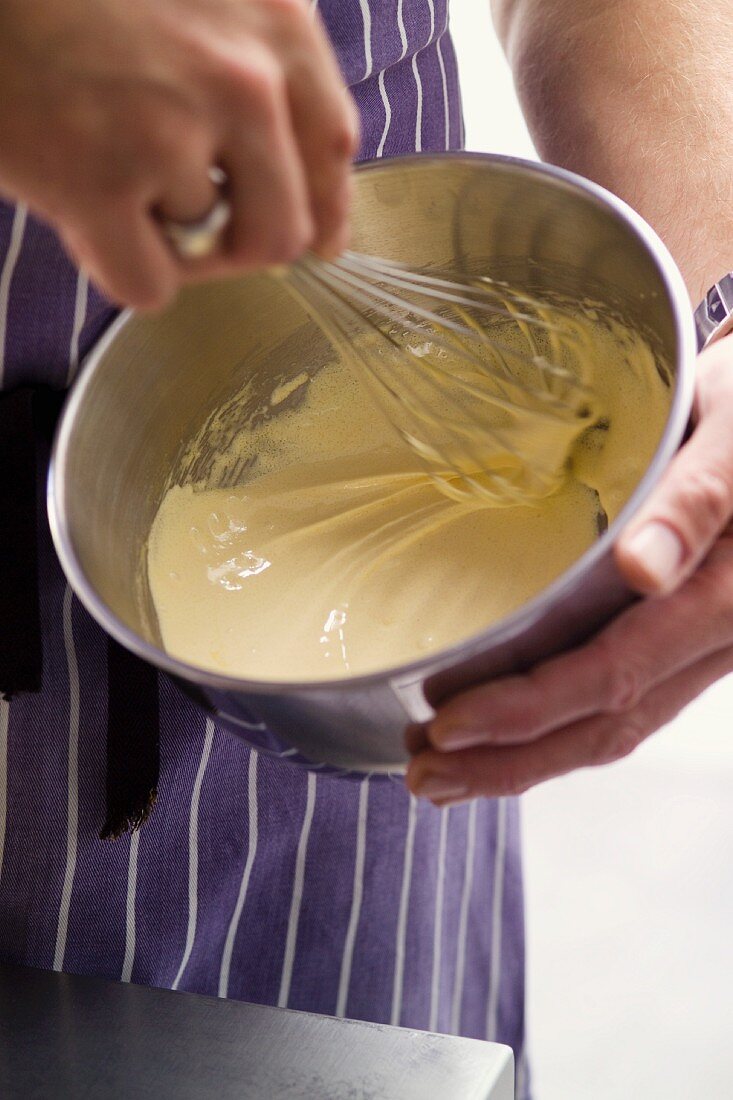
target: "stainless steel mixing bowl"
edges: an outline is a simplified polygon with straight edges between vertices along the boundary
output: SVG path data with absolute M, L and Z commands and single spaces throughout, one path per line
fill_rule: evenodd
M 323 338 L 277 280 L 265 275 L 193 287 L 160 316 L 124 314 L 93 350 L 67 404 L 58 431 L 49 478 L 49 512 L 57 550 L 72 587 L 94 617 L 126 647 L 176 677 L 211 713 L 257 748 L 297 761 L 377 773 L 402 769 L 407 759 L 402 740 L 405 724 L 429 717 L 431 703 L 480 679 L 520 669 L 585 637 L 631 599 L 614 568 L 611 550 L 619 532 L 649 494 L 682 439 L 691 409 L 696 342 L 684 283 L 665 248 L 639 216 L 604 190 L 555 168 L 500 157 L 450 154 L 371 162 L 356 170 L 353 247 L 416 265 L 455 266 L 479 273 L 498 271 L 539 294 L 544 288 L 605 299 L 648 334 L 673 372 L 671 413 L 656 455 L 621 515 L 594 547 L 540 595 L 507 619 L 443 652 L 385 672 L 326 683 L 291 683 L 284 668 L 282 684 L 247 681 L 207 672 L 170 657 L 163 650 L 143 571 L 146 538 L 169 477 L 187 443 L 212 413 L 233 397 L 249 376 L 255 397 L 334 356 Z

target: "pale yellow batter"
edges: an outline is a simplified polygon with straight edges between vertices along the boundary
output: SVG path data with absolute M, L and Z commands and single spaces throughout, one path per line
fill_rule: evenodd
M 475 499 L 454 501 L 439 493 L 413 453 L 387 423 L 353 370 L 339 363 L 326 365 L 312 377 L 296 373 L 272 392 L 272 416 L 254 430 L 243 431 L 230 447 L 225 462 L 251 460 L 249 479 L 234 490 L 190 485 L 171 487 L 160 508 L 149 539 L 148 576 L 165 647 L 172 654 L 208 669 L 260 680 L 327 680 L 390 668 L 444 648 L 483 629 L 527 601 L 557 577 L 593 543 L 606 518 L 611 521 L 630 494 L 657 446 L 668 412 L 670 393 L 657 372 L 650 349 L 638 334 L 609 322 L 594 327 L 593 386 L 605 421 L 574 444 L 571 474 L 555 494 L 526 506 L 493 507 Z

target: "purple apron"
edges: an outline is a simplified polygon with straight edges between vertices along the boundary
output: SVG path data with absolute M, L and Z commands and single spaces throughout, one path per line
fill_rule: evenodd
M 160 780 L 157 806 L 144 827 L 113 842 L 98 839 L 105 816 L 106 739 L 110 704 L 118 692 L 103 633 L 70 593 L 52 548 L 40 494 L 38 566 L 43 657 L 42 690 L 0 702 L 0 957 L 8 961 L 406 1026 L 499 1040 L 513 1046 L 523 1068 L 524 947 L 518 811 L 515 800 L 485 801 L 442 811 L 410 797 L 400 781 L 373 777 L 359 782 L 308 773 L 258 754 L 209 720 L 163 676 L 153 682 L 154 700 L 129 691 L 124 704 L 131 721 L 157 722 L 160 740 Z M 362 158 L 462 147 L 463 131 L 455 57 L 447 27 L 447 0 L 321 0 L 319 7 L 362 115 Z M 110 306 L 69 262 L 52 232 L 20 208 L 0 204 L 0 386 L 9 391 L 31 383 L 66 389 L 83 357 L 113 316 Z

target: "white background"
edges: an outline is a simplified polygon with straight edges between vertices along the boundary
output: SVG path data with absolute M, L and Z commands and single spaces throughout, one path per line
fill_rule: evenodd
M 539 788 L 524 798 L 527 879 L 530 1049 L 536 1100 L 731 1100 L 733 1096 L 733 946 L 733 679 L 723 680 L 627 760 L 610 768 L 582 772 Z M 530 157 L 535 155 L 513 92 L 510 75 L 490 23 L 489 0 L 452 0 L 452 26 L 462 74 L 468 148 Z

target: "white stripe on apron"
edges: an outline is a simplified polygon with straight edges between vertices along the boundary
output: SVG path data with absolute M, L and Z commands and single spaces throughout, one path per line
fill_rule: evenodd
M 358 808 L 356 846 L 351 910 L 342 959 L 335 1015 L 342 1018 L 346 1012 L 353 954 L 363 895 L 363 884 L 366 842 L 366 836 L 368 805 L 369 775 L 361 781 Z
M 364 29 L 364 46 L 365 62 L 364 81 L 371 76 L 373 68 L 373 63 L 371 43 L 371 12 L 369 4 L 369 0 L 359 0 L 361 9 Z
M 466 852 L 466 859 L 457 938 L 457 955 L 450 1023 L 450 1033 L 460 1034 L 461 1010 L 464 985 L 468 915 L 473 884 L 476 834 L 477 802 L 473 800 L 468 809 Z
M 20 253 L 27 215 L 27 207 L 23 204 L 18 204 L 15 209 L 8 248 L 0 275 L 0 388 L 4 379 L 6 332 L 10 288 L 15 267 Z
M 499 997 L 502 971 L 501 967 L 504 877 L 506 846 L 506 829 L 507 807 L 506 799 L 500 798 L 497 803 L 496 843 L 493 888 L 492 921 L 492 935 L 491 946 L 486 1036 L 489 1041 L 496 1041 Z
M 140 830 L 138 829 L 131 834 L 128 867 L 128 880 L 126 902 L 126 927 L 125 950 L 121 974 L 121 982 L 130 982 L 134 963 L 136 943 L 136 893 L 138 853 L 140 838 Z
M 440 987 L 441 960 L 445 865 L 448 827 L 450 808 L 441 811 L 441 818 L 437 862 L 437 872 L 434 929 L 433 946 L 433 961 L 431 983 L 430 1011 L 428 1029 L 436 1032 L 438 1025 L 439 997 Z
M 208 763 L 214 736 L 214 725 L 212 719 L 207 717 L 205 727 L 205 735 L 204 744 L 192 792 L 189 820 L 189 868 L 188 891 L 188 920 L 185 947 L 179 968 L 171 988 L 177 989 L 189 960 L 195 939 L 197 918 L 198 886 L 198 823 L 201 786 Z
M 79 340 L 86 316 L 89 284 L 87 275 L 79 269 L 77 276 L 73 323 L 70 345 L 69 362 L 67 377 L 67 387 L 71 384 L 77 372 L 79 364 Z
M 257 775 L 258 753 L 251 749 L 248 772 L 248 795 L 249 819 L 248 850 L 237 899 L 228 928 L 221 961 L 218 990 L 219 997 L 227 997 L 232 954 L 240 919 L 247 893 L 252 869 L 256 855 L 258 839 L 258 810 Z
M 385 73 L 383 69 L 379 74 L 378 83 L 380 94 L 385 111 L 385 122 L 384 127 L 376 153 L 376 157 L 382 157 L 385 145 L 390 129 L 392 116 L 391 105 L 386 91 L 385 80 Z
M 403 4 L 403 0 L 398 0 L 397 17 L 398 26 L 402 47 L 402 51 L 400 56 L 400 60 L 404 59 L 407 53 L 408 45 L 408 39 L 404 21 Z
M 80 693 L 78 665 L 73 636 L 72 608 L 73 594 L 68 583 L 65 589 L 63 604 L 63 631 L 69 682 L 69 720 L 67 786 L 67 829 L 66 862 L 58 919 L 53 969 L 58 971 L 62 969 L 65 955 L 71 897 L 76 866 L 78 838 L 78 758 Z
M 399 1025 L 401 1015 L 404 973 L 405 952 L 408 910 L 412 871 L 417 808 L 417 799 L 411 794 L 409 800 L 408 818 L 400 900 L 397 927 L 394 980 L 390 1024 Z
M 315 805 L 317 775 L 309 771 L 307 779 L 307 795 L 306 808 L 298 847 L 293 888 L 278 1002 L 278 1007 L 287 1007 L 296 949 L 299 918 L 303 892 L 308 841 Z
M 422 124 L 423 92 L 422 83 L 418 67 L 418 55 L 416 52 L 412 58 L 412 70 L 415 82 L 417 94 L 417 105 L 415 129 L 415 149 L 418 153 L 422 151 Z

